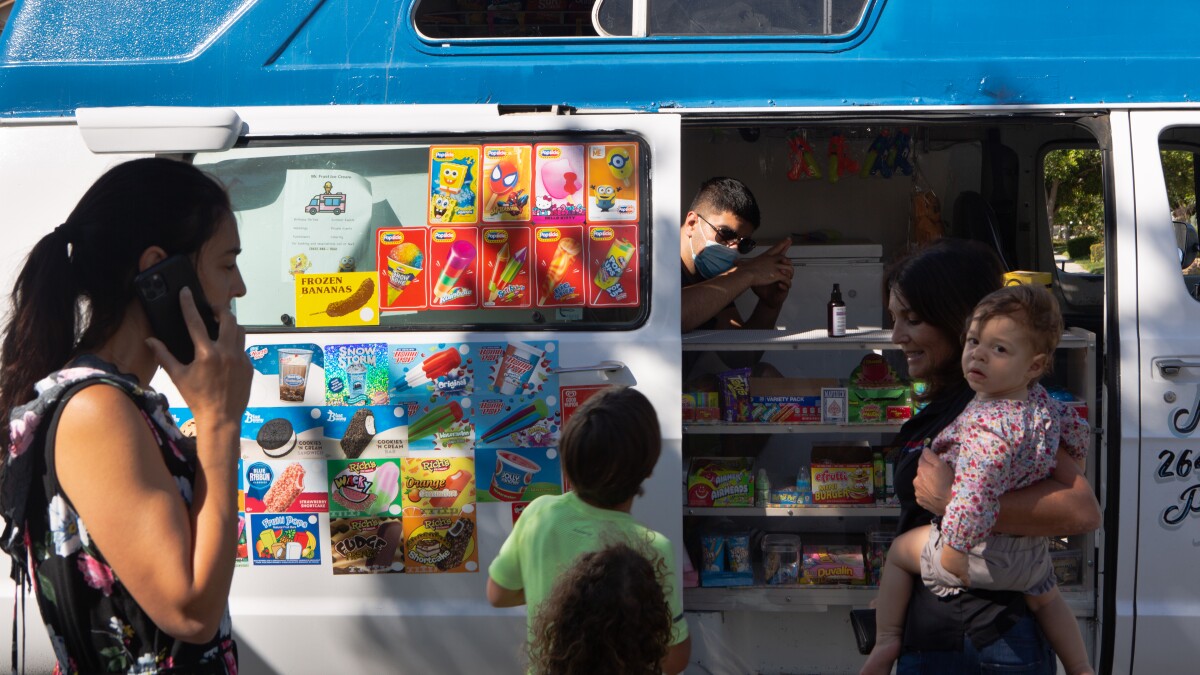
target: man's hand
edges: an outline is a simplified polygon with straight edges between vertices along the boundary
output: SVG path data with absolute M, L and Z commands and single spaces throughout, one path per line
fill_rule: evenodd
M 784 298 L 793 278 L 794 269 L 790 261 L 785 254 L 791 243 L 790 238 L 785 237 L 761 255 L 751 258 L 743 258 L 738 261 L 735 269 L 736 273 L 746 275 L 750 285 L 762 299 L 763 296 L 758 287 L 767 286 L 774 286 L 783 281 L 788 285 L 783 288 Z
M 965 587 L 970 587 L 970 582 L 968 568 L 968 555 L 948 545 L 943 547 L 941 555 L 941 564 L 947 571 L 959 578 Z
M 936 515 L 944 515 L 948 503 L 951 497 L 951 488 L 954 477 L 953 469 L 947 464 L 934 452 L 927 448 L 922 451 L 914 484 L 917 503 L 923 508 Z

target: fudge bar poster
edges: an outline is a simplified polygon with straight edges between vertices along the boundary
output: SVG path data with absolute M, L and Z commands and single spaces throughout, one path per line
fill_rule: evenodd
M 405 530 L 400 518 L 360 518 L 331 518 L 330 545 L 334 575 L 343 575 L 373 573 L 396 573 L 405 571 L 403 539 Z

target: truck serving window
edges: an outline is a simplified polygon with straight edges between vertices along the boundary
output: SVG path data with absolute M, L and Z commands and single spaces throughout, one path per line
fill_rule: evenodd
M 722 0 L 647 0 L 645 21 L 634 21 L 636 0 L 497 0 L 422 0 L 413 14 L 418 33 L 433 39 L 492 38 L 675 36 L 839 36 L 851 33 L 861 21 L 870 0 L 744 0 L 737 2 Z
M 649 275 L 648 157 L 643 144 L 631 137 L 576 135 L 569 137 L 482 137 L 322 144 L 279 141 L 197 156 L 195 163 L 229 187 L 244 248 L 240 266 L 249 292 L 235 303 L 240 323 L 261 330 L 431 330 L 632 329 L 648 315 Z
M 1197 164 L 1200 160 L 1200 129 L 1192 127 L 1178 127 L 1165 131 L 1159 140 L 1160 156 L 1162 163 L 1168 208 L 1181 258 L 1181 268 L 1184 282 L 1189 294 L 1200 302 L 1200 259 L 1197 255 L 1196 229 L 1197 225 Z M 1164 214 L 1164 223 L 1168 220 Z

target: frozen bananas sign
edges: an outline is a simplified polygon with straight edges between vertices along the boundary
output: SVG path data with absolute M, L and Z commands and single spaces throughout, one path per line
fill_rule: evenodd
M 296 327 L 366 326 L 379 324 L 379 298 L 376 292 L 376 272 L 348 272 L 328 274 L 295 274 L 296 314 Z

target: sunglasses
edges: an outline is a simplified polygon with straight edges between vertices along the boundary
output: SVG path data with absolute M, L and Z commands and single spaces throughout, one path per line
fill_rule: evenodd
M 720 243 L 725 244 L 736 241 L 737 245 L 736 247 L 738 252 L 744 255 L 750 253 L 756 245 L 755 239 L 747 237 L 739 237 L 736 231 L 729 227 L 723 225 L 719 227 L 715 226 L 701 215 L 697 213 L 696 215 L 715 232 L 716 236 Z

